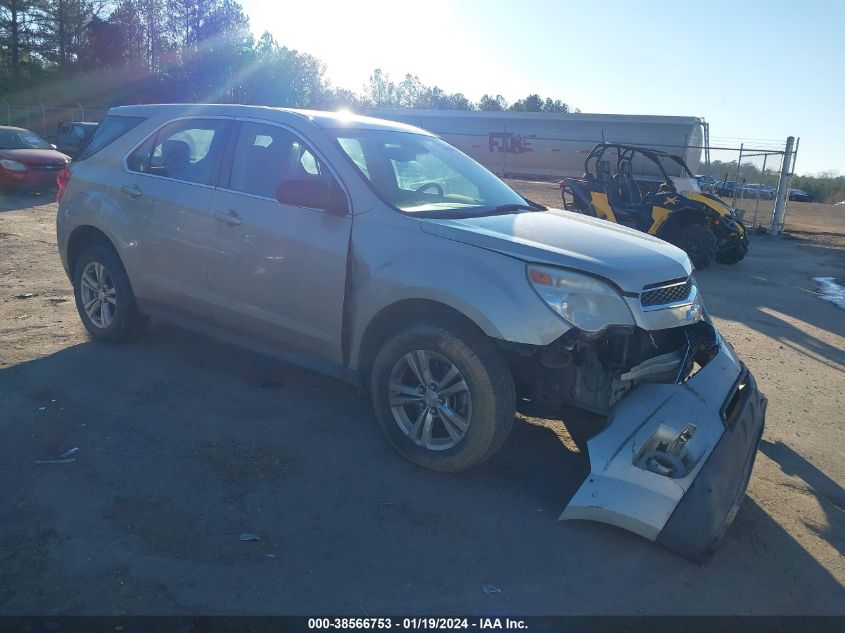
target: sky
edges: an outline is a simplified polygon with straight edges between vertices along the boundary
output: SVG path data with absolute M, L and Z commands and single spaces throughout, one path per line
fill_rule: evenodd
M 845 173 L 845 33 L 845 3 L 840 0 L 708 0 L 700 2 L 650 0 L 552 1 L 530 0 L 325 0 L 310 2 L 270 0 L 241 0 L 256 36 L 267 30 L 283 45 L 312 54 L 325 63 L 331 84 L 360 92 L 374 68 L 380 68 L 398 82 L 409 72 L 424 83 L 477 100 L 483 93 L 502 94 L 510 103 L 531 93 L 562 100 L 584 112 L 604 113 L 700 116 L 710 123 L 711 142 L 733 140 L 781 142 L 791 135 L 801 139 L 795 169 L 800 174 L 834 170 Z

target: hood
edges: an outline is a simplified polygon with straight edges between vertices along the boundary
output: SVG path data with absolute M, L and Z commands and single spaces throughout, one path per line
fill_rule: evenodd
M 529 212 L 473 218 L 447 219 L 425 219 L 421 221 L 423 232 L 505 254 L 526 261 L 559 266 L 591 273 L 609 279 L 626 292 L 639 292 L 644 285 L 687 277 L 692 271 L 692 266 L 686 254 L 675 246 L 639 231 L 579 214 L 553 209 L 543 212 Z
M 50 164 L 70 161 L 69 157 L 62 153 L 51 149 L 2 149 L 0 152 L 0 159 L 9 159 L 31 164 L 36 163 L 48 163 Z

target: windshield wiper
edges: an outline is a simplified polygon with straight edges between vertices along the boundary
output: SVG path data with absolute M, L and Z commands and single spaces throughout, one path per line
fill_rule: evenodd
M 519 211 L 535 211 L 544 210 L 544 208 L 532 206 L 528 204 L 504 204 L 496 207 L 488 211 L 484 211 L 475 215 L 481 215 L 485 216 L 492 215 L 501 215 L 510 214 Z
M 512 203 L 497 206 L 491 209 L 474 209 L 460 210 L 448 209 L 425 211 L 413 212 L 414 216 L 423 218 L 442 219 L 461 219 L 492 216 L 497 215 L 505 215 L 523 211 L 544 211 L 548 209 L 541 205 L 534 203 Z

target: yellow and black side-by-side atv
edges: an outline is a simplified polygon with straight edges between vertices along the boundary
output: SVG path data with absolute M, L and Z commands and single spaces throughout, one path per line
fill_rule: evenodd
M 585 175 L 581 178 L 564 178 L 560 183 L 565 209 L 575 211 L 628 226 L 656 236 L 685 250 L 696 268 L 706 267 L 715 259 L 721 263 L 732 264 L 742 261 L 748 250 L 747 231 L 734 209 L 713 195 L 701 192 L 696 180 L 681 157 L 647 148 L 602 142 L 594 147 L 585 161 Z M 670 177 L 666 167 L 679 175 Z

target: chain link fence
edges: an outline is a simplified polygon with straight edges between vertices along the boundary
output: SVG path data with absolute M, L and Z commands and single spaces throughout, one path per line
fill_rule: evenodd
M 787 144 L 783 141 L 745 140 L 718 138 L 711 138 L 703 150 L 704 155 L 701 170 L 703 187 L 721 198 L 736 209 L 740 216 L 749 228 L 769 228 L 773 221 L 781 174 L 786 160 L 788 176 L 784 184 L 788 190 L 797 151 L 797 145 L 787 158 Z M 787 190 L 786 199 L 787 205 L 790 197 Z
M 0 124 L 25 128 L 37 133 L 49 141 L 53 141 L 59 124 L 65 122 L 99 122 L 106 114 L 105 110 L 87 108 L 80 104 L 75 107 L 54 107 L 39 105 L 20 106 L 10 104 L 4 100 L 0 100 Z

